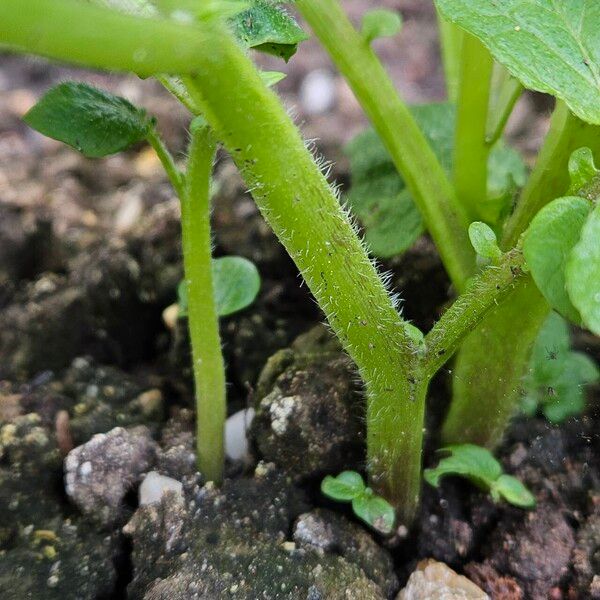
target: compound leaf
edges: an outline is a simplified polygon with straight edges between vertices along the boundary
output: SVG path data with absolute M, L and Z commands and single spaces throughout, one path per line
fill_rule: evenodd
M 583 120 L 593 124 L 600 124 L 600 1 L 591 0 L 436 0 L 436 4 L 442 15 L 477 37 L 487 46 L 495 59 L 503 65 L 528 88 L 553 95 L 565 101 L 573 113 Z
M 580 238 L 575 245 L 569 257 L 566 272 L 566 282 L 569 298 L 580 313 L 584 324 L 596 335 L 600 335 L 600 203 L 596 205 L 582 227 Z
M 561 314 L 577 324 L 581 323 L 580 314 L 569 298 L 566 287 L 565 269 L 572 250 L 579 240 L 583 225 L 591 209 L 591 202 L 580 197 L 564 197 L 553 201 L 543 208 L 532 221 L 525 235 L 523 247 L 525 257 L 535 283 L 551 306 Z
M 124 99 L 84 83 L 67 82 L 50 89 L 24 117 L 24 121 L 32 128 L 49 137 L 67 144 L 88 157 L 102 157 L 117 153 L 146 138 L 147 134 L 153 123 L 144 110 L 137 108 Z

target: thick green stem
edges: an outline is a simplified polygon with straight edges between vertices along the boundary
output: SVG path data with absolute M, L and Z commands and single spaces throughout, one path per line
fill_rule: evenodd
M 189 156 L 185 192 L 181 197 L 182 214 L 181 219 L 184 264 L 188 298 L 188 322 L 192 352 L 195 387 L 197 432 L 196 440 L 198 469 L 207 479 L 219 483 L 222 478 L 224 462 L 224 424 L 226 413 L 226 393 L 224 364 L 221 349 L 218 318 L 214 298 L 211 263 L 210 198 L 210 180 L 215 151 L 215 145 L 208 127 L 193 128 Z
M 528 365 L 531 347 L 550 309 L 531 279 L 528 275 L 520 279 L 511 295 L 498 308 L 491 312 L 465 342 L 459 352 L 453 372 L 453 401 L 443 429 L 443 443 L 468 442 L 478 443 L 491 447 L 499 443 L 519 400 L 522 380 Z M 508 248 L 515 244 L 534 216 L 545 204 L 567 192 L 569 186 L 568 163 L 572 151 L 582 146 L 589 146 L 596 154 L 600 153 L 600 128 L 585 124 L 571 115 L 563 104 L 559 102 L 553 116 L 550 131 L 545 141 L 530 179 L 522 193 L 515 212 L 509 220 L 504 233 L 503 247 Z
M 384 68 L 374 52 L 352 25 L 337 0 L 297 0 L 296 5 L 320 40 L 347 81 L 388 150 L 397 168 L 402 175 L 422 215 L 426 225 L 437 246 L 445 266 L 454 284 L 461 289 L 467 278 L 474 273 L 474 254 L 467 235 L 467 218 L 442 167 L 404 102 L 400 98 Z
M 488 267 L 480 274 L 472 279 L 466 292 L 459 296 L 446 312 L 442 316 L 425 338 L 426 352 L 422 369 L 426 376 L 431 377 L 453 356 L 462 342 L 484 318 L 489 312 L 495 308 L 510 294 L 514 291 L 516 284 L 523 276 L 524 257 L 520 249 L 516 248 L 503 255 L 498 265 Z
M 462 58 L 460 74 L 460 87 L 458 97 L 454 157 L 454 181 L 457 195 L 466 210 L 471 221 L 480 220 L 482 216 L 481 208 L 487 197 L 488 163 L 490 147 L 486 139 L 486 133 L 490 95 L 491 78 L 493 70 L 493 60 L 487 48 L 476 38 L 469 34 L 465 34 L 462 49 Z
M 573 151 L 583 146 L 588 146 L 596 153 L 600 153 L 600 127 L 587 124 L 573 115 L 562 101 L 558 101 L 552 117 L 550 128 L 540 152 L 534 169 L 526 186 L 522 191 L 515 210 L 505 226 L 502 244 L 504 248 L 512 247 L 540 209 L 548 203 L 566 192 L 569 186 L 568 160 Z
M 438 25 L 440 36 L 441 51 L 444 68 L 447 94 L 448 100 L 453 103 L 457 102 L 460 83 L 460 73 L 461 53 L 464 36 L 464 31 L 457 26 L 443 18 L 438 11 Z

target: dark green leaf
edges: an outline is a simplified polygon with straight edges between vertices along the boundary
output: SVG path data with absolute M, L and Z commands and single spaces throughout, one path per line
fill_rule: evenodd
M 122 151 L 145 138 L 153 123 L 144 110 L 136 108 L 126 100 L 83 83 L 67 82 L 50 89 L 24 117 L 25 122 L 34 129 L 47 136 L 65 143 L 79 151 L 87 157 L 102 157 Z
M 554 95 L 564 100 L 572 111 L 582 119 L 600 125 L 600 45 L 597 40 L 600 20 L 600 1 L 591 0 L 436 0 L 437 7 L 445 18 L 459 25 L 480 39 L 489 49 L 494 57 L 528 88 Z
M 536 501 L 533 495 L 519 480 L 512 476 L 504 474 L 497 479 L 493 486 L 493 495 L 499 494 L 501 496 L 512 505 L 524 508 L 531 508 L 535 507 Z
M 352 508 L 357 517 L 382 534 L 388 534 L 392 532 L 395 524 L 395 512 L 392 506 L 382 497 L 367 492 L 357 497 L 352 500 Z
M 581 322 L 581 316 L 567 295 L 565 270 L 571 251 L 579 240 L 583 225 L 591 209 L 591 202 L 579 197 L 564 197 L 553 201 L 542 209 L 532 221 L 525 235 L 523 247 L 525 257 L 535 283 L 551 306 L 561 314 L 577 324 Z
M 411 246 L 424 230 L 421 217 L 403 180 L 398 173 L 384 145 L 372 129 L 368 129 L 354 138 L 344 149 L 351 162 L 352 185 L 347 199 L 352 210 L 365 229 L 365 238 L 371 252 L 378 257 L 387 258 L 401 253 Z M 490 154 L 490 197 L 482 209 L 490 223 L 495 223 L 501 214 L 507 211 L 517 186 L 523 185 L 525 178 L 525 166 L 518 153 L 498 143 Z M 412 107 L 411 111 L 446 171 L 451 173 L 455 120 L 455 107 L 448 103 L 434 103 Z
M 400 15 L 397 11 L 393 11 L 382 9 L 373 9 L 366 12 L 362 20 L 362 26 L 361 33 L 365 42 L 370 43 L 377 38 L 386 37 L 390 37 L 395 35 L 400 31 L 402 24 L 402 20 Z
M 571 252 L 566 269 L 566 285 L 570 300 L 579 311 L 586 327 L 596 335 L 600 335 L 600 203 L 597 203 L 582 228 L 580 237 Z
M 488 490 L 493 482 L 502 474 L 502 468 L 500 464 L 486 448 L 471 444 L 461 444 L 441 449 L 440 452 L 450 452 L 451 456 L 441 459 L 437 467 L 425 470 L 424 475 L 425 480 L 434 487 L 438 487 L 441 477 L 448 475 L 459 475 L 468 479 L 479 487 Z
M 256 267 L 252 262 L 242 257 L 234 256 L 228 256 L 221 258 L 213 259 L 212 264 L 213 281 L 216 310 L 219 317 L 224 317 L 244 309 L 254 301 L 260 288 L 260 276 Z M 179 315 L 182 317 L 187 316 L 188 306 L 188 297 L 186 281 L 182 281 L 178 288 Z
M 468 233 L 472 245 L 479 256 L 493 260 L 501 259 L 502 253 L 498 245 L 496 234 L 494 232 L 489 226 L 481 222 L 473 222 L 469 227 Z
M 251 0 L 251 7 L 233 17 L 230 21 L 236 36 L 245 46 L 280 57 L 287 61 L 297 51 L 297 45 L 308 37 L 291 16 L 282 8 L 277 3 L 266 0 Z
M 351 501 L 355 498 L 363 494 L 365 490 L 365 485 L 361 475 L 354 471 L 344 471 L 335 477 L 327 476 L 321 481 L 321 490 L 324 495 L 332 499 L 339 501 Z

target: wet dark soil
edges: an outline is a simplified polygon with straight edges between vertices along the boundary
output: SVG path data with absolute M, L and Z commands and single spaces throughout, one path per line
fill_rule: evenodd
M 346 507 L 328 502 L 317 490 L 323 474 L 364 467 L 363 397 L 354 368 L 323 326 L 323 318 L 291 262 L 262 219 L 226 156 L 218 161 L 213 216 L 216 255 L 239 254 L 254 261 L 262 276 L 261 292 L 252 307 L 221 321 L 229 387 L 229 414 L 252 405 L 258 412 L 249 433 L 253 457 L 246 463 L 229 463 L 226 483 L 219 490 L 195 472 L 193 454 L 194 424 L 189 349 L 185 320 L 167 327 L 162 312 L 176 300 L 176 288 L 182 276 L 178 204 L 153 154 L 143 147 L 102 161 L 89 161 L 25 128 L 19 119 L 49 82 L 74 74 L 67 69 L 7 56 L 0 57 L 0 599 L 165 599 L 220 598 L 393 599 L 422 558 L 435 559 L 466 575 L 493 599 L 600 599 L 600 396 L 592 389 L 586 414 L 555 427 L 540 418 L 514 420 L 499 454 L 507 471 L 521 478 L 537 496 L 537 509 L 527 512 L 499 504 L 463 482 L 449 479 L 437 490 L 426 486 L 420 515 L 412 531 L 402 527 L 390 538 L 382 538 L 358 523 Z M 379 49 L 399 86 L 411 100 L 438 99 L 443 96 L 431 11 L 416 0 L 388 1 L 390 7 L 402 7 L 406 21 L 403 40 L 385 42 Z M 426 331 L 450 300 L 451 288 L 431 242 L 424 236 L 407 254 L 382 266 L 392 272 L 392 286 L 403 295 L 405 316 Z M 338 77 L 336 107 L 321 116 L 300 112 L 306 136 L 321 135 L 320 150 L 338 162 L 334 172 L 341 182 L 348 179 L 340 145 L 365 124 L 354 101 Z M 168 143 L 175 153 L 183 153 L 187 116 L 153 83 L 89 73 L 84 77 L 144 103 L 158 118 Z M 510 134 L 527 154 L 536 147 L 547 120 L 528 96 L 511 124 Z M 311 41 L 280 88 L 288 103 L 299 103 L 297 91 L 305 75 L 316 68 L 332 69 Z M 157 502 L 139 506 L 138 487 L 150 470 L 182 484 Z M 430 391 L 428 435 L 436 431 L 448 399 L 448 373 L 442 371 Z M 576 345 L 600 361 L 600 341 L 584 332 L 576 332 Z M 427 439 L 426 462 L 432 463 L 435 438 Z M 348 2 L 352 14 L 359 14 L 365 2 Z

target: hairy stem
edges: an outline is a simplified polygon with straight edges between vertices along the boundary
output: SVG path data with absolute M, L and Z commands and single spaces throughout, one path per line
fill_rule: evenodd
M 488 162 L 490 146 L 487 142 L 486 137 L 491 78 L 493 69 L 493 60 L 487 48 L 474 36 L 465 33 L 462 48 L 462 59 L 460 73 L 460 87 L 458 96 L 454 154 L 454 181 L 457 195 L 467 212 L 471 221 L 482 219 L 481 206 L 485 203 L 487 196 Z
M 459 296 L 446 312 L 442 316 L 425 338 L 426 352 L 422 369 L 427 377 L 432 377 L 453 355 L 467 336 L 484 318 L 490 311 L 495 308 L 510 294 L 514 291 L 517 282 L 523 275 L 524 256 L 518 247 L 503 255 L 498 265 L 486 267 L 480 274 L 472 279 L 466 292 Z
M 185 194 L 185 181 L 183 175 L 176 165 L 174 160 L 155 128 L 151 128 L 147 135 L 147 140 L 155 151 L 175 191 L 179 198 L 183 198 Z
M 211 264 L 210 195 L 210 180 L 215 151 L 215 145 L 208 126 L 193 128 L 190 147 L 185 192 L 181 197 L 182 216 L 181 217 L 184 265 L 188 299 L 188 322 L 192 352 L 195 389 L 197 433 L 196 439 L 198 469 L 207 479 L 220 483 L 223 474 L 224 458 L 224 424 L 226 413 L 226 397 L 225 374 L 219 331 L 218 317 L 215 306 Z
M 438 25 L 440 36 L 441 50 L 445 76 L 447 95 L 449 101 L 453 103 L 457 102 L 460 83 L 460 73 L 461 53 L 464 36 L 463 30 L 447 20 L 438 12 Z
M 474 254 L 467 235 L 467 218 L 442 167 L 404 102 L 400 98 L 384 68 L 374 52 L 352 25 L 337 0 L 297 0 L 296 5 L 320 40 L 347 81 L 388 150 L 398 170 L 402 175 L 422 215 L 426 225 L 437 246 L 445 266 L 454 284 L 461 289 L 467 278 L 474 273 Z

